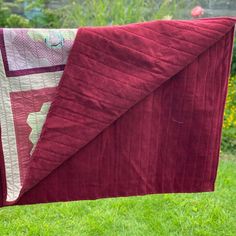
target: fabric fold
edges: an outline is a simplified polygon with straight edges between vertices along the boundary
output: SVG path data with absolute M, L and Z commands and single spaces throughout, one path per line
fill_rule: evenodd
M 232 29 L 234 22 L 226 19 L 220 22 L 214 21 L 210 24 L 200 21 L 194 23 L 181 21 L 158 21 L 124 26 L 85 28 L 79 29 L 61 81 L 56 99 L 53 103 L 36 149 L 34 153 L 30 164 L 28 178 L 25 182 L 25 188 L 28 189 L 88 143 L 129 109 L 148 95 L 162 84 L 180 71 Z M 62 145 L 60 140 L 66 140 Z
M 131 180 L 139 178 L 146 190 L 136 190 L 135 183 L 130 192 L 125 188 L 117 186 L 118 190 L 111 190 L 111 182 L 101 194 L 77 193 L 84 190 L 82 184 L 90 186 L 89 179 L 81 180 L 77 177 L 80 188 L 72 198 L 77 199 L 93 198 L 105 196 L 116 196 L 153 193 L 209 191 L 213 191 L 218 160 L 223 111 L 227 87 L 227 81 L 229 74 L 235 20 L 230 18 L 184 21 L 155 21 L 119 26 L 97 27 L 83 27 L 79 28 L 67 61 L 66 65 L 50 108 L 40 136 L 29 162 L 23 182 L 19 200 L 24 204 L 24 194 L 26 203 L 31 190 L 36 193 L 37 186 L 43 186 L 47 178 L 53 179 L 54 172 L 66 168 L 66 162 L 72 159 L 77 160 L 85 168 L 92 168 L 96 174 L 95 160 L 90 160 L 91 165 L 81 158 L 86 158 L 85 152 L 89 152 L 90 146 L 95 159 L 97 143 L 104 145 L 104 138 L 112 146 L 109 150 L 104 147 L 105 156 L 108 162 L 113 161 L 122 156 L 127 157 L 128 150 L 140 149 L 139 158 L 140 165 L 134 161 L 137 153 L 131 153 L 129 157 L 134 159 L 124 159 L 127 163 L 120 163 L 125 174 L 130 175 Z M 113 146 L 121 139 L 127 140 L 128 146 L 121 140 L 118 146 Z M 129 166 L 132 171 L 125 170 L 125 165 Z M 91 182 L 95 189 L 98 182 Z M 206 174 L 210 168 L 212 172 L 210 176 Z M 135 135 L 140 139 L 135 143 Z M 78 166 L 78 176 L 82 173 Z M 130 138 L 128 132 L 133 132 Z M 209 122 L 210 129 L 205 122 Z M 182 166 L 185 173 L 181 173 Z M 210 141 L 211 136 L 215 142 Z M 135 131 L 134 124 L 138 127 Z M 192 155 L 192 160 L 187 158 Z M 146 128 L 148 134 L 144 134 Z

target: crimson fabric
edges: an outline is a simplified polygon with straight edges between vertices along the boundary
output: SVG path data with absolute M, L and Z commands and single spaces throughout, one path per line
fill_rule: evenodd
M 150 194 L 157 193 L 180 193 L 213 191 L 217 173 L 223 116 L 231 59 L 235 19 L 231 18 L 214 18 L 188 21 L 157 21 L 120 26 L 98 27 L 83 27 L 79 29 L 58 88 L 58 93 L 50 109 L 39 140 L 32 157 L 19 199 L 11 204 L 31 204 L 36 203 Z M 2 191 L 1 201 L 4 206 L 4 191 Z M 4 177 L 2 172 L 2 186 L 5 186 Z

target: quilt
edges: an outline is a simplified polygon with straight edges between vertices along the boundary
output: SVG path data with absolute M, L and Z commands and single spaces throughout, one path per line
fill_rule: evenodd
M 0 29 L 0 133 L 1 137 L 0 154 L 0 206 L 30 204 L 63 201 L 168 193 L 186 193 L 214 191 L 218 165 L 224 109 L 231 63 L 234 34 L 235 18 L 221 17 L 191 20 L 160 20 L 122 25 L 98 27 L 80 27 L 76 29 Z

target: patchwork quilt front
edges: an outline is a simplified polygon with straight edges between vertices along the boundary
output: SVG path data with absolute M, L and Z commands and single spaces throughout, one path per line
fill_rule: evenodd
M 162 20 L 117 26 L 95 27 L 82 27 L 78 29 L 0 29 L 0 132 L 1 136 L 0 159 L 0 206 L 111 197 L 141 195 L 159 193 L 180 193 L 214 191 L 218 165 L 223 117 L 232 53 L 235 22 L 235 18 L 222 17 L 216 18 L 189 20 Z

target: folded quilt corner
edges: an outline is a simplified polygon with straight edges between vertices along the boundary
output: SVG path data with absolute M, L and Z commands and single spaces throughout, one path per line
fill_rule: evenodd
M 4 29 L 0 31 L 1 52 L 0 63 L 0 85 L 1 135 L 3 151 L 0 166 L 6 172 L 2 176 L 2 184 L 7 186 L 2 191 L 2 205 L 21 204 L 56 201 L 65 201 L 83 199 L 94 199 L 99 197 L 141 195 L 153 193 L 171 193 L 213 191 L 217 171 L 224 107 L 232 53 L 235 18 L 217 18 L 188 21 L 155 21 L 121 26 L 97 27 L 85 27 L 75 30 Z

